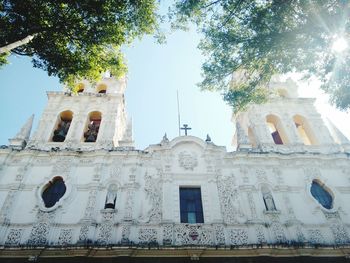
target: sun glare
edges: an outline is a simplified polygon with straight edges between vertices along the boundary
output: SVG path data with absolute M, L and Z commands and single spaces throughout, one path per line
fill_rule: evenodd
M 346 40 L 342 37 L 338 37 L 338 39 L 337 37 L 333 43 L 332 48 L 332 50 L 335 52 L 342 52 L 346 49 L 348 48 L 348 44 Z

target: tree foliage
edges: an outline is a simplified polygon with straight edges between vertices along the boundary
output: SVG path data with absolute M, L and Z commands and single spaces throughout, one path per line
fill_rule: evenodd
M 177 0 L 171 14 L 175 27 L 184 27 L 189 22 L 195 22 L 204 36 L 199 46 L 206 58 L 205 62 L 202 66 L 203 79 L 200 85 L 202 89 L 223 91 L 224 99 L 237 111 L 242 110 L 250 102 L 260 102 L 266 99 L 266 87 L 272 75 L 293 72 L 302 72 L 305 78 L 315 76 L 321 80 L 323 89 L 329 94 L 332 102 L 340 109 L 350 109 L 350 55 L 349 48 L 340 54 L 331 49 L 337 37 L 342 37 L 350 41 L 350 3 L 346 0 L 202 0 Z M 244 72 L 246 81 L 241 83 L 231 81 L 231 76 L 234 71 Z
M 120 49 L 122 44 L 130 43 L 134 38 L 154 32 L 157 28 L 157 4 L 155 0 L 57 0 L 53 1 L 47 0 L 0 0 L 0 47 L 7 46 L 31 36 L 32 40 L 13 49 L 9 52 L 0 54 L 0 65 L 6 64 L 6 55 L 12 53 L 32 57 L 34 66 L 46 70 L 49 75 L 58 76 L 60 80 L 72 84 L 75 78 L 86 78 L 90 80 L 96 80 L 101 76 L 101 72 L 108 70 L 114 75 L 119 76 L 125 73 L 126 69 Z

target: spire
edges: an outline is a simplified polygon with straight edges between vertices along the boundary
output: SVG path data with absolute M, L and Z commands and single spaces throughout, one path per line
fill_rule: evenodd
M 22 150 L 26 145 L 29 139 L 32 127 L 34 116 L 34 114 L 32 114 L 26 122 L 21 129 L 14 138 L 10 139 L 9 140 L 10 145 L 9 146 L 15 149 Z
M 132 120 L 131 118 L 127 118 L 126 123 L 126 128 L 122 137 L 122 140 L 119 141 L 119 146 L 124 147 L 129 147 L 133 148 L 134 146 L 134 144 L 132 132 Z
M 239 122 L 237 120 L 236 125 L 236 129 L 237 143 L 237 147 L 239 150 L 243 150 L 244 149 L 248 150 L 252 148 L 252 146 L 246 133 Z
M 335 141 L 340 144 L 350 144 L 350 142 L 346 137 L 332 122 L 332 121 L 327 118 L 327 123 L 329 126 L 330 132 Z

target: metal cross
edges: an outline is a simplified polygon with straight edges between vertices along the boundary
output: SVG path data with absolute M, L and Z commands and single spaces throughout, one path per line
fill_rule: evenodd
M 185 136 L 187 136 L 187 130 L 191 130 L 190 126 L 189 128 L 187 124 L 183 124 L 183 127 L 181 127 L 181 130 L 185 130 Z

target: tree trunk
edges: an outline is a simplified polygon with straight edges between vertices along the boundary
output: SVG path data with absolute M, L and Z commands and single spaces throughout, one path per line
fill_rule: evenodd
M 28 36 L 20 40 L 14 42 L 5 46 L 1 47 L 0 48 L 0 54 L 10 52 L 11 50 L 23 45 L 27 44 L 36 36 L 34 35 L 28 35 Z

